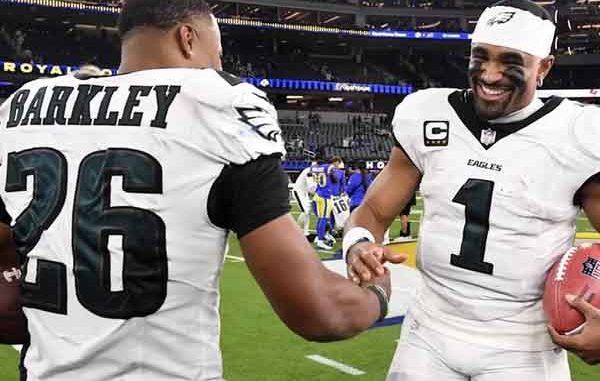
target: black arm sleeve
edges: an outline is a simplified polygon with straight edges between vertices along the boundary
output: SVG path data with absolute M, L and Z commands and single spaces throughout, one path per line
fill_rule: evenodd
M 239 238 L 261 226 L 289 212 L 290 208 L 287 176 L 281 167 L 280 155 L 275 156 L 264 156 L 243 165 L 230 165 L 225 167 L 211 188 L 208 201 L 208 215 L 213 224 L 219 227 L 236 232 Z

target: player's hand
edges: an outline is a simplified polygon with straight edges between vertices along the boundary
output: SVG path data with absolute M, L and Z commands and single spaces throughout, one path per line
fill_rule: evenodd
M 391 274 L 389 270 L 385 267 L 383 267 L 385 272 L 381 275 L 373 276 L 369 282 L 364 282 L 360 285 L 365 287 L 369 285 L 369 284 L 373 284 L 381 286 L 386 292 L 388 302 L 390 301 L 392 289 L 391 291 Z
M 396 264 L 404 262 L 408 257 L 403 254 L 394 253 L 386 247 L 380 244 L 368 242 L 359 242 L 351 247 L 346 257 L 348 278 L 352 280 L 354 283 L 359 284 L 366 282 L 371 282 L 374 278 L 385 274 L 384 263 L 388 262 Z
M 566 299 L 571 306 L 579 311 L 585 316 L 586 322 L 584 328 L 580 333 L 570 336 L 564 335 L 560 335 L 554 328 L 549 326 L 549 332 L 555 344 L 574 353 L 589 365 L 595 365 L 600 363 L 600 309 L 596 308 L 581 297 L 575 297 L 567 295 Z

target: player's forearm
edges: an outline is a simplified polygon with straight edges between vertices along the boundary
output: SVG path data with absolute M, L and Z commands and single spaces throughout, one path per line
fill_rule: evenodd
M 379 243 L 383 240 L 384 233 L 388 226 L 393 222 L 394 216 L 385 216 L 377 212 L 373 205 L 366 200 L 351 214 L 345 226 L 344 231 L 347 232 L 354 227 L 361 227 L 370 231 Z
M 269 301 L 280 318 L 290 329 L 307 340 L 322 342 L 342 340 L 356 335 L 371 326 L 380 317 L 380 305 L 377 296 L 371 291 L 355 285 L 346 279 L 334 273 L 330 273 L 325 282 L 313 278 L 312 285 L 302 287 L 303 292 L 301 296 L 283 301 L 269 296 Z
M 315 316 L 316 324 L 309 340 L 324 342 L 340 340 L 352 337 L 372 326 L 380 316 L 380 305 L 377 296 L 370 290 L 353 285 L 346 279 L 334 273 L 326 273 L 325 280 L 322 288 L 323 292 L 318 312 Z

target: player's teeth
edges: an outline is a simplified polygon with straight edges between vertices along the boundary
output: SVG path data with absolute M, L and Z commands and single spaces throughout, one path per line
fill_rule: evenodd
M 484 85 L 481 86 L 485 93 L 492 95 L 499 95 L 505 92 L 503 91 L 505 90 L 498 90 L 492 89 Z

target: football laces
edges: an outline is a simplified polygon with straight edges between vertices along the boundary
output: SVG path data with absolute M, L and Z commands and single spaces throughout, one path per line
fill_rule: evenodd
M 566 275 L 567 268 L 570 261 L 574 254 L 577 252 L 578 248 L 577 246 L 573 246 L 564 254 L 559 263 L 555 278 L 555 281 L 563 281 Z

